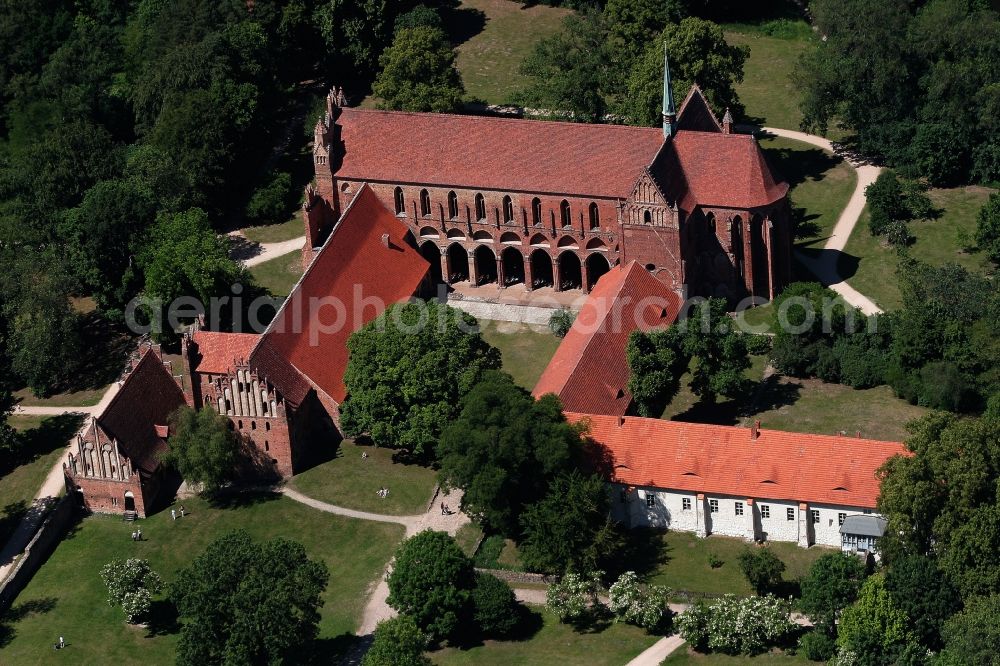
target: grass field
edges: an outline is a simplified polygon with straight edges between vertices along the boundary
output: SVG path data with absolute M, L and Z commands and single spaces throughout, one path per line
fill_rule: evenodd
M 498 104 L 510 102 L 514 92 L 528 84 L 528 79 L 518 73 L 518 67 L 539 40 L 558 31 L 564 18 L 571 11 L 540 4 L 524 4 L 510 0 L 463 0 L 457 9 L 445 14 L 446 27 L 457 51 L 457 66 L 461 74 L 468 97 Z
M 995 190 L 979 186 L 970 186 L 961 188 L 929 190 L 929 195 L 934 205 L 941 213 L 937 219 L 913 221 L 908 225 L 914 240 L 908 249 L 910 256 L 933 265 L 942 265 L 948 262 L 955 262 L 973 271 L 985 273 L 992 269 L 988 261 L 981 253 L 968 254 L 962 251 L 958 238 L 959 231 L 963 231 L 971 237 L 975 234 L 977 212 Z M 866 209 L 853 231 L 841 258 L 840 269 L 853 287 L 873 300 L 883 309 L 890 310 L 898 308 L 901 304 L 896 271 L 900 261 L 896 251 L 871 235 L 868 229 L 869 214 Z
M 511 375 L 517 384 L 531 391 L 562 340 L 551 333 L 547 327 L 507 322 L 480 320 L 483 338 L 490 344 L 500 349 L 503 361 L 503 370 Z
M 0 468 L 7 470 L 0 478 L 0 544 L 4 544 L 21 519 L 51 470 L 64 452 L 66 443 L 79 426 L 80 420 L 73 416 L 42 417 L 38 416 L 12 416 L 10 420 L 11 425 L 20 432 L 24 443 L 18 461 L 0 461 Z M 8 464 L 14 465 L 8 469 Z
M 856 171 L 843 160 L 809 144 L 782 138 L 771 138 L 760 141 L 769 162 L 779 176 L 789 183 L 794 217 L 798 222 L 795 245 L 800 249 L 819 249 L 824 245 L 856 186 L 857 180 Z
M 293 477 L 290 482 L 292 486 L 308 496 L 333 504 L 353 509 L 393 515 L 406 515 L 421 514 L 426 511 L 437 482 L 435 471 L 423 466 L 393 462 L 394 450 L 370 446 L 360 446 L 350 440 L 343 440 L 334 458 Z M 376 493 L 383 485 L 391 491 L 386 498 L 379 497 Z M 368 453 L 367 459 L 362 459 L 362 453 Z
M 555 616 L 543 610 L 540 615 L 541 627 L 529 638 L 523 640 L 489 641 L 482 645 L 468 649 L 449 648 L 427 653 L 433 663 L 442 666 L 474 665 L 479 666 L 507 666 L 514 663 L 523 666 L 550 666 L 554 664 L 587 664 L 591 666 L 622 666 L 657 641 L 659 637 L 646 634 L 643 630 L 623 623 L 607 625 L 592 632 L 577 632 L 568 625 L 560 624 Z
M 330 642 L 328 654 L 338 649 L 336 639 L 356 630 L 370 585 L 377 580 L 404 533 L 401 526 L 346 519 L 322 513 L 276 495 L 245 495 L 234 498 L 226 508 L 214 508 L 200 499 L 184 500 L 190 515 L 173 523 L 164 511 L 140 523 L 146 540 L 137 544 L 129 540 L 130 526 L 114 516 L 87 517 L 59 546 L 20 595 L 6 618 L 7 624 L 0 662 L 12 664 L 53 664 L 52 643 L 60 633 L 67 641 L 67 651 L 54 655 L 62 662 L 77 664 L 173 664 L 178 634 L 170 626 L 128 627 L 120 610 L 108 606 L 99 570 L 108 560 L 133 556 L 143 558 L 168 582 L 216 537 L 233 529 L 245 529 L 258 540 L 283 536 L 303 543 L 309 556 L 323 560 L 329 568 L 330 578 L 321 612 L 320 638 Z
M 301 216 L 301 209 L 297 209 L 295 213 L 285 222 L 244 228 L 243 233 L 248 240 L 259 243 L 269 243 L 285 241 L 303 236 L 304 228 Z
M 98 404 L 108 387 L 104 386 L 99 388 L 70 391 L 55 394 L 45 398 L 36 397 L 29 389 L 24 388 L 14 392 L 14 397 L 22 406 L 67 407 L 89 407 Z
M 254 266 L 249 269 L 255 281 L 275 296 L 284 297 L 288 295 L 303 273 L 301 253 L 293 252 L 286 255 L 277 257 Z
M 797 664 L 816 664 L 805 657 L 804 653 L 788 654 L 777 650 L 752 657 L 746 656 L 732 656 L 721 654 L 703 654 L 691 651 L 686 644 L 679 648 L 662 662 L 661 666 L 793 666 Z
M 905 423 L 927 413 L 926 409 L 912 405 L 896 397 L 888 386 L 881 386 L 870 389 L 858 390 L 839 384 L 828 384 L 816 379 L 801 379 L 776 376 L 763 395 L 760 404 L 762 408 L 752 417 L 760 420 L 762 428 L 833 435 L 843 430 L 852 436 L 859 430 L 864 438 L 899 441 L 906 437 Z
M 691 533 L 643 531 L 639 535 L 650 540 L 654 547 L 645 553 L 648 562 L 656 564 L 647 573 L 649 582 L 669 586 L 676 594 L 684 592 L 712 595 L 719 595 L 728 593 L 748 595 L 753 592 L 737 565 L 737 557 L 746 548 L 754 547 L 743 540 L 720 536 L 712 536 L 700 539 Z M 786 567 L 783 577 L 784 581 L 793 582 L 806 575 L 810 566 L 817 558 L 832 550 L 820 547 L 803 549 L 792 543 L 770 542 L 767 547 L 785 563 Z M 724 562 L 721 567 L 713 568 L 708 564 L 709 554 L 714 554 Z

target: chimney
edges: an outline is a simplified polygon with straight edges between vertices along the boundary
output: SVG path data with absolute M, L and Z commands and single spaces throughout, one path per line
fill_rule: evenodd
M 390 235 L 388 233 L 384 233 L 381 238 L 383 246 L 387 248 L 391 247 L 390 239 Z
M 727 107 L 722 121 L 723 131 L 726 134 L 730 134 L 732 131 L 733 118 L 728 107 Z
M 861 431 L 859 430 L 857 431 L 856 432 L 856 437 L 857 439 L 861 439 L 862 435 Z
M 618 427 L 623 427 L 625 423 L 625 416 L 623 415 L 618 417 Z
M 760 420 L 755 420 L 751 427 L 751 440 L 754 441 L 759 437 Z

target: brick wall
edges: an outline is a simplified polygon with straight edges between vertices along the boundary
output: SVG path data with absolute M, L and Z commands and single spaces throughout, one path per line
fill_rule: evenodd
M 146 508 L 154 501 L 161 484 L 158 474 L 143 480 L 138 472 L 130 476 L 129 481 L 119 481 L 111 479 L 94 478 L 78 475 L 67 474 L 67 482 L 70 487 L 70 494 L 77 494 L 86 510 L 96 513 L 123 514 L 126 509 L 126 493 L 131 491 L 136 513 L 141 517 L 146 518 Z

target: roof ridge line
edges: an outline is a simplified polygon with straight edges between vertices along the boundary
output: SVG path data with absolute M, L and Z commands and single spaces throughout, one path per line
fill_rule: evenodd
M 540 118 L 536 119 L 521 117 L 494 116 L 478 114 L 447 113 L 369 109 L 357 107 L 342 107 L 342 112 L 346 111 L 367 114 L 402 115 L 449 118 L 465 118 L 475 120 L 532 123 L 545 123 L 579 128 L 608 127 L 630 130 L 649 130 L 660 132 L 660 128 L 641 125 L 636 125 L 609 123 L 591 123 L 560 120 L 551 120 Z

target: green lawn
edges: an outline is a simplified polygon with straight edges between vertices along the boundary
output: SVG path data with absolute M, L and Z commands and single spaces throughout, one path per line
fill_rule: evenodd
M 810 40 L 816 39 L 805 20 L 798 20 L 788 37 L 775 37 L 767 35 L 756 26 L 736 25 L 724 25 L 726 39 L 731 45 L 748 46 L 752 52 L 744 67 L 744 81 L 736 86 L 737 92 L 750 118 L 763 125 L 798 130 L 802 117 L 799 107 L 801 96 L 791 80 L 792 70 L 798 58 L 806 49 Z
M 661 666 L 793 666 L 797 664 L 816 664 L 805 657 L 804 653 L 798 652 L 794 655 L 785 653 L 778 650 L 752 657 L 744 656 L 732 656 L 721 654 L 704 654 L 691 651 L 686 644 L 679 648 L 662 662 Z
M 503 362 L 503 370 L 511 375 L 516 383 L 528 390 L 532 390 L 562 340 L 551 333 L 547 327 L 507 322 L 481 320 L 482 336 L 488 343 L 501 350 Z
M 153 628 L 127 627 L 121 611 L 106 604 L 106 593 L 98 570 L 111 559 L 133 556 L 148 559 L 154 569 L 168 582 L 215 538 L 232 529 L 243 528 L 259 539 L 283 537 L 302 542 L 310 556 L 325 561 L 331 573 L 321 612 L 320 637 L 330 642 L 328 653 L 337 649 L 333 640 L 357 629 L 369 586 L 378 579 L 404 533 L 402 526 L 347 519 L 320 512 L 276 495 L 245 495 L 234 498 L 228 508 L 213 508 L 201 499 L 184 500 L 190 515 L 173 523 L 164 511 L 140 523 L 146 540 L 135 544 L 128 539 L 131 526 L 112 516 L 87 517 L 58 547 L 15 602 L 13 609 L 7 615 L 9 643 L 3 646 L 2 662 L 13 664 L 50 664 L 55 657 L 72 664 L 172 664 L 178 635 L 168 626 Z M 53 655 L 52 644 L 59 634 L 65 636 L 68 652 Z
M 466 555 L 472 557 L 483 536 L 482 528 L 471 522 L 461 526 L 455 535 L 455 540 Z
M 842 159 L 809 144 L 782 138 L 762 139 L 761 144 L 770 163 L 780 177 L 789 183 L 794 217 L 798 222 L 795 245 L 800 249 L 819 249 L 824 245 L 857 184 L 857 172 Z
M 542 4 L 524 4 L 510 0 L 463 0 L 455 11 L 445 12 L 446 26 L 457 51 L 457 66 L 461 74 L 468 97 L 492 103 L 509 103 L 515 91 L 527 85 L 528 80 L 518 73 L 518 67 L 539 40 L 558 31 L 564 18 L 571 11 Z
M 760 400 L 761 409 L 752 417 L 760 420 L 762 428 L 833 435 L 843 430 L 852 436 L 860 430 L 864 438 L 899 441 L 907 436 L 905 423 L 927 413 L 926 409 L 912 405 L 896 397 L 888 386 L 881 386 L 870 389 L 858 390 L 843 385 L 823 383 L 820 379 L 802 379 L 776 376 Z
M 909 225 L 914 240 L 908 249 L 910 256 L 933 265 L 942 265 L 947 262 L 955 262 L 973 271 L 985 273 L 992 269 L 988 261 L 981 253 L 968 254 L 962 251 L 958 238 L 959 231 L 963 231 L 970 236 L 974 235 L 978 211 L 994 190 L 979 185 L 958 188 L 929 190 L 929 194 L 934 206 L 942 212 L 937 219 L 912 221 Z M 840 269 L 853 287 L 873 300 L 883 309 L 890 310 L 898 308 L 901 304 L 896 271 L 900 260 L 896 252 L 871 235 L 868 229 L 869 216 L 866 209 L 853 231 L 840 262 Z
M 301 209 L 297 209 L 295 213 L 285 222 L 244 228 L 243 233 L 248 240 L 259 243 L 269 243 L 285 241 L 304 236 L 304 227 L 301 215 Z
M 281 297 L 287 296 L 300 278 L 303 272 L 301 253 L 293 252 L 264 262 L 250 268 L 250 272 L 257 283 L 267 289 L 271 294 Z
M 11 425 L 20 432 L 24 442 L 19 459 L 12 469 L 0 476 L 0 544 L 4 544 L 21 519 L 51 470 L 57 463 L 64 452 L 66 444 L 80 424 L 79 418 L 72 416 L 43 417 L 39 416 L 12 416 L 10 420 Z
M 27 387 L 14 392 L 14 396 L 22 406 L 67 407 L 89 407 L 98 404 L 109 386 L 104 386 L 99 388 L 70 391 L 54 394 L 46 398 L 36 397 Z
M 393 515 L 411 515 L 425 513 L 436 485 L 435 471 L 421 465 L 393 462 L 394 450 L 369 446 L 360 446 L 346 439 L 340 445 L 334 458 L 293 477 L 289 485 L 309 496 L 333 504 L 353 509 Z M 389 495 L 384 499 L 375 494 L 383 486 L 389 488 Z M 368 453 L 367 459 L 362 459 L 362 453 Z
M 647 539 L 656 547 L 651 550 L 658 556 L 659 563 L 647 573 L 649 582 L 669 586 L 678 597 L 684 592 L 697 594 L 718 595 L 729 593 L 748 595 L 753 592 L 737 565 L 737 557 L 746 548 L 756 547 L 740 539 L 714 535 L 707 538 L 701 538 L 689 533 L 667 531 L 635 530 L 636 539 Z M 804 549 L 792 543 L 770 542 L 767 547 L 785 563 L 786 567 L 783 577 L 785 581 L 796 581 L 807 573 L 810 566 L 817 558 L 832 550 L 820 547 Z M 723 561 L 722 567 L 712 568 L 709 564 L 709 554 L 713 554 Z M 648 549 L 645 556 L 650 557 Z
M 770 302 L 765 304 L 744 310 L 741 314 L 743 323 L 749 327 L 753 327 L 753 330 L 746 330 L 746 332 L 760 333 L 767 332 L 773 332 L 773 319 L 774 309 Z
M 524 640 L 496 641 L 486 641 L 483 645 L 464 650 L 453 648 L 448 648 L 428 653 L 433 663 L 443 666 L 459 665 L 504 666 L 515 664 L 522 666 L 550 666 L 554 664 L 587 664 L 591 666 L 622 666 L 657 641 L 659 637 L 646 634 L 643 630 L 623 623 L 611 624 L 600 630 L 578 633 L 568 625 L 560 624 L 555 616 L 547 612 L 541 611 L 542 626 L 534 635 Z

